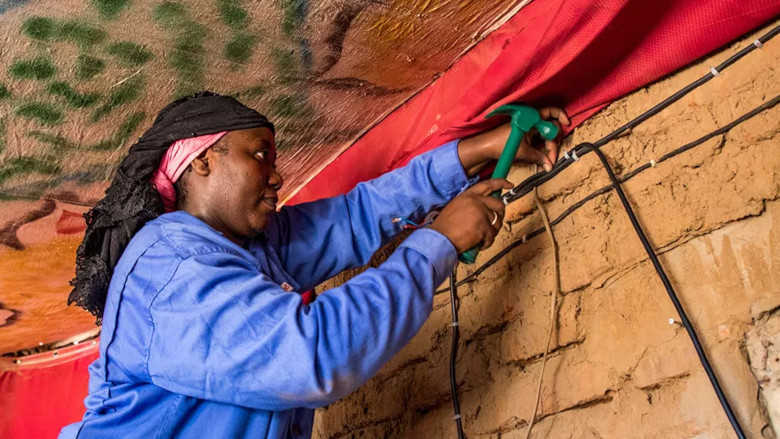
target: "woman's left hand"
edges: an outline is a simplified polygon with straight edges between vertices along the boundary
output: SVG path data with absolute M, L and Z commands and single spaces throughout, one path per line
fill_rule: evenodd
M 475 175 L 480 170 L 491 160 L 498 160 L 505 146 L 511 131 L 511 123 L 507 123 L 493 129 L 464 140 L 460 142 L 459 153 L 464 168 L 469 176 Z M 523 138 L 516 155 L 515 159 L 530 163 L 538 164 L 543 167 L 546 171 L 550 171 L 558 158 L 560 135 L 555 139 L 545 141 L 543 145 L 533 146 L 531 140 L 533 133 L 527 133 Z M 542 119 L 550 121 L 558 126 L 569 126 L 571 122 L 563 109 L 556 107 L 546 107 L 538 110 Z

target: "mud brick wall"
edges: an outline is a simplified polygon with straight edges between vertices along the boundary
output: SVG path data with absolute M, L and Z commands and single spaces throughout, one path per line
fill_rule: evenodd
M 624 187 L 705 346 L 728 397 L 750 438 L 772 438 L 780 426 L 780 189 L 780 106 L 766 111 L 730 131 L 632 178 Z M 532 438 L 735 438 L 684 329 L 668 320 L 679 320 L 614 191 L 592 199 L 554 228 L 560 252 L 562 297 L 542 391 L 541 405 Z M 466 433 L 471 439 L 523 438 L 531 411 L 548 327 L 553 275 L 550 243 L 544 233 L 519 246 L 471 283 L 460 288 L 461 346 L 456 370 Z M 436 295 L 431 318 L 409 345 L 360 391 L 316 413 L 315 438 L 455 438 L 448 372 L 451 336 L 449 294 Z M 780 93 L 780 41 L 771 41 L 702 87 L 621 138 L 602 148 L 619 174 L 627 172 L 725 124 Z M 598 139 L 703 74 L 757 37 L 757 33 L 663 80 L 610 105 L 566 138 L 565 146 Z M 569 206 L 610 182 L 596 157 L 590 153 L 539 190 L 550 217 L 555 218 Z M 506 227 L 491 249 L 481 254 L 477 265 L 543 224 L 529 195 L 508 208 Z M 533 171 L 529 166 L 516 166 L 509 179 L 517 183 Z M 460 266 L 460 278 L 474 268 Z M 328 285 L 345 281 L 344 275 Z

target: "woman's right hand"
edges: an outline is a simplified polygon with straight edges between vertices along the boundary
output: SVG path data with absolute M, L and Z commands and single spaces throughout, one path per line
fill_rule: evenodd
M 464 252 L 481 243 L 481 249 L 485 249 L 491 246 L 498 232 L 501 228 L 505 212 L 505 205 L 501 200 L 490 196 L 492 192 L 502 189 L 510 189 L 514 186 L 505 179 L 493 179 L 479 182 L 456 197 L 444 208 L 429 228 L 441 233 L 449 239 L 459 254 Z

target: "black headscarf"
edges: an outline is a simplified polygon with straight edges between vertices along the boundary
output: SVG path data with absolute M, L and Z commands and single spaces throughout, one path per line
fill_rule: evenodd
M 113 270 L 131 239 L 145 223 L 164 213 L 163 203 L 158 193 L 149 180 L 158 167 L 166 150 L 176 140 L 221 132 L 261 127 L 266 127 L 274 131 L 273 125 L 260 113 L 243 105 L 234 98 L 205 91 L 178 100 L 165 107 L 156 118 L 153 125 L 131 148 L 119 166 L 115 176 L 104 197 L 97 205 L 85 214 L 87 228 L 82 242 L 77 251 L 76 276 L 70 283 L 74 288 L 68 298 L 68 305 L 74 303 L 95 315 L 100 325 Z

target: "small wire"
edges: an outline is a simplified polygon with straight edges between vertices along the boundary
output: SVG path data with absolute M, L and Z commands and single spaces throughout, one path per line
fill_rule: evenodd
M 542 384 L 546 365 L 548 358 L 552 336 L 557 325 L 557 298 L 561 294 L 560 275 L 560 270 L 557 245 L 548 216 L 544 207 L 538 194 L 538 188 L 534 188 L 533 194 L 535 203 L 540 214 L 551 245 L 554 270 L 554 289 L 551 293 L 550 322 L 548 336 L 542 361 L 541 369 L 539 373 L 536 396 L 532 414 L 529 419 L 525 439 L 529 439 L 535 420 L 541 397 Z
M 456 374 L 456 365 L 459 337 L 458 305 L 457 288 L 457 265 L 453 268 L 450 280 L 451 305 L 452 311 L 452 342 L 450 360 L 450 380 L 453 406 L 455 414 L 453 418 L 456 422 L 458 438 L 463 439 L 464 435 L 458 396 Z
M 409 219 L 405 217 L 397 217 L 392 219 L 392 223 L 396 223 L 403 222 L 404 224 L 401 229 L 407 230 L 412 229 L 410 230 L 415 230 L 421 228 L 426 227 L 434 221 L 430 221 L 420 224 L 416 223 Z

